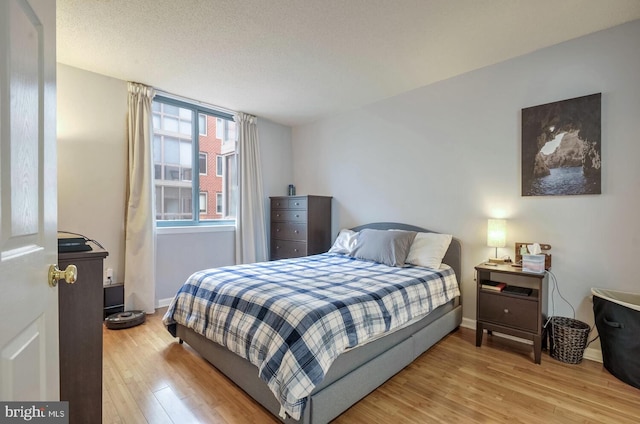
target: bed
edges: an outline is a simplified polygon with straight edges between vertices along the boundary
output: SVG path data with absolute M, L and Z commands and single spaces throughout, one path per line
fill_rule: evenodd
M 162 320 L 172 334 L 188 344 L 253 398 L 283 422 L 313 424 L 329 422 L 383 383 L 460 325 L 462 316 L 459 287 L 461 264 L 461 244 L 452 237 L 442 261 L 443 266 L 436 271 L 412 265 L 392 267 L 350 256 L 331 253 L 258 264 L 243 265 L 193 274 L 181 289 Z M 268 275 L 269 281 L 287 281 L 304 278 L 304 287 L 324 286 L 323 277 L 342 278 L 344 267 L 355 269 L 346 286 L 362 279 L 371 292 L 364 296 L 388 307 L 383 319 L 364 319 L 364 324 L 348 321 L 347 327 L 358 327 L 350 333 L 341 328 L 338 335 L 321 333 L 323 351 L 312 355 L 288 340 L 273 347 L 274 334 L 264 332 L 279 325 L 250 322 L 228 314 L 230 301 L 226 306 L 211 306 L 198 298 L 232 298 L 221 288 L 202 288 L 197 284 L 220 273 L 231 275 L 234 289 L 244 292 L 249 289 L 240 285 L 243 280 L 250 285 L 257 268 Z M 414 280 L 433 281 L 426 292 L 438 292 L 437 300 L 422 300 L 400 307 L 389 296 L 380 301 L 380 294 L 407 297 L 411 290 L 424 292 Z M 438 234 L 419 227 L 395 223 L 374 223 L 351 229 L 361 235 L 366 231 L 399 230 L 433 235 Z M 271 344 L 241 345 L 248 336 L 261 333 Z M 335 317 L 329 314 L 329 318 L 309 319 L 312 329 L 328 327 Z M 246 332 L 221 335 L 218 327 L 227 326 L 235 320 L 234 326 Z M 285 366 L 291 361 L 298 367 L 313 361 L 320 363 L 310 371 Z M 265 309 L 252 313 L 268 322 L 273 313 Z M 377 289 L 377 280 L 388 280 L 383 291 Z M 434 306 L 427 314 L 421 308 L 432 301 Z M 313 291 L 304 289 L 300 296 L 316 296 Z M 339 348 L 326 348 L 335 339 Z M 306 280 L 311 275 L 318 275 L 317 280 Z M 234 297 L 232 304 L 245 302 Z M 262 281 L 254 287 L 268 287 Z M 376 325 L 386 328 L 382 335 Z M 331 272 L 326 272 L 322 266 L 328 266 Z M 392 314 L 403 315 L 403 321 Z M 289 388 L 287 381 L 296 383 Z M 285 273 L 282 269 L 294 270 Z

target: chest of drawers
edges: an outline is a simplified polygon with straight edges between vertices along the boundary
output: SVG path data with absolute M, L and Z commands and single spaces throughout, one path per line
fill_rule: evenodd
M 58 267 L 63 269 L 72 264 L 77 266 L 77 281 L 73 284 L 58 284 L 59 320 L 60 391 L 60 400 L 69 402 L 69 424 L 100 423 L 102 419 L 103 327 L 103 281 L 104 259 L 108 256 L 107 252 L 95 246 L 92 251 L 58 253 Z
M 307 256 L 325 252 L 331 247 L 331 197 L 308 195 L 304 196 L 291 196 L 271 197 L 270 241 L 270 260 Z

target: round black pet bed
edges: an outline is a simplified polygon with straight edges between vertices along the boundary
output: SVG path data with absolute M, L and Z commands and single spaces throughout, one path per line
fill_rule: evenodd
M 141 324 L 145 322 L 145 315 L 144 311 L 138 310 L 128 311 L 113 314 L 109 316 L 105 319 L 105 326 L 109 329 L 123 329 L 132 327 Z

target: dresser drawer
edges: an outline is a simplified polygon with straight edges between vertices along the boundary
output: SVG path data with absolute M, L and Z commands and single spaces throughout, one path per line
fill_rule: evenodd
M 288 209 L 289 203 L 289 199 L 279 198 L 275 199 L 271 199 L 271 210 L 278 209 Z
M 305 209 L 306 211 L 308 205 L 307 198 L 300 198 L 294 197 L 292 198 L 283 198 L 271 199 L 271 209 Z
M 271 244 L 272 248 L 271 251 L 272 255 L 272 259 L 292 258 L 297 257 L 307 256 L 307 244 L 304 242 L 286 240 L 274 239 L 272 237 Z
M 529 299 L 521 299 L 505 295 L 480 291 L 479 294 L 479 320 L 503 325 L 536 333 L 540 330 L 538 328 L 538 301 Z
M 307 237 L 307 223 L 281 222 L 273 222 L 271 226 L 271 238 L 302 241 L 306 241 Z
M 307 198 L 291 198 L 293 199 L 289 199 L 289 204 L 288 208 L 293 209 L 302 209 L 306 210 L 308 205 Z
M 284 222 L 288 221 L 302 223 L 306 223 L 307 219 L 307 215 L 306 211 L 300 210 L 280 210 L 276 209 L 271 211 L 271 222 Z

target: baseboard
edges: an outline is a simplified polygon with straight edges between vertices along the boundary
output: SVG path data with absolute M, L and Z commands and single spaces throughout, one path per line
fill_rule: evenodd
M 601 363 L 603 362 L 603 359 L 601 350 L 593 348 L 586 348 L 583 354 L 583 358 L 589 360 Z M 495 336 L 504 338 L 527 344 L 532 344 L 532 341 L 496 332 L 493 332 Z M 476 329 L 476 320 L 471 319 L 463 317 L 461 327 L 468 328 L 474 330 Z
M 602 363 L 603 363 L 603 358 L 601 350 L 593 348 L 586 348 L 583 354 L 583 358 L 586 359 L 597 362 Z
M 476 329 L 476 320 L 471 319 L 463 317 L 462 320 L 460 327 L 467 328 L 474 330 Z
M 173 297 L 170 298 L 158 299 L 157 303 L 156 308 L 166 307 L 170 305 L 170 304 L 173 299 Z

